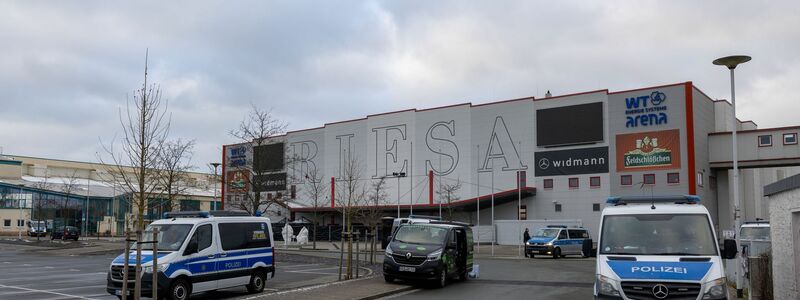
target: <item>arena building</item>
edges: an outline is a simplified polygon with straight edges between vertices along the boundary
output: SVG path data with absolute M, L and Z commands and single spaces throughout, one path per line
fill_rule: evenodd
M 265 197 L 283 197 L 292 199 L 284 212 L 296 219 L 315 211 L 324 215 L 324 224 L 337 224 L 336 199 L 348 162 L 357 162 L 360 171 L 359 181 L 365 190 L 382 178 L 386 179 L 385 200 L 378 206 L 388 216 L 415 214 L 439 214 L 440 210 L 455 212 L 455 218 L 481 226 L 491 226 L 493 220 L 505 224 L 514 220 L 560 220 L 579 223 L 596 236 L 602 207 L 608 196 L 681 194 L 698 195 L 711 212 L 718 230 L 732 230 L 734 209 L 730 195 L 732 108 L 729 102 L 709 97 L 690 82 L 621 91 L 599 90 L 559 96 L 531 97 L 479 104 L 465 103 L 426 109 L 414 109 L 370 115 L 363 118 L 325 124 L 321 127 L 294 131 L 270 139 L 266 145 L 255 146 L 251 143 L 223 145 L 224 207 L 233 208 L 252 190 L 247 182 L 254 171 L 267 172 L 272 184 L 259 191 Z M 800 148 L 797 143 L 798 127 L 758 129 L 753 121 L 737 121 L 741 175 L 742 215 L 745 220 L 768 219 L 767 204 L 761 191 L 764 185 L 799 172 Z M 325 199 L 314 207 L 307 191 L 313 178 L 328 187 Z M 517 244 L 517 233 L 503 239 L 501 227 L 495 227 L 498 243 Z

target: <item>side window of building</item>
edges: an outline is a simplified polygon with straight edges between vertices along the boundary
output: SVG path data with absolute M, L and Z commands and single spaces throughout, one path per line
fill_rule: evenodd
M 198 251 L 201 251 L 211 246 L 213 234 L 212 233 L 212 227 L 209 223 L 198 227 L 197 232 L 196 230 L 195 235 L 197 235 L 198 243 Z
M 11 220 L 9 219 L 5 219 L 3 222 L 3 226 L 6 227 L 10 227 L 11 225 Z
M 222 248 L 226 251 L 244 249 L 270 247 L 271 245 L 268 234 L 268 228 L 266 223 L 220 223 L 219 226 Z
M 558 239 L 560 240 L 565 239 L 569 238 L 567 236 L 567 231 L 565 230 L 561 230 L 559 233 Z

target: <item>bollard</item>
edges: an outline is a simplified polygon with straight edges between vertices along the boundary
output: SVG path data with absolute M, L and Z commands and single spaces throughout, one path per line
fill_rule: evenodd
M 152 234 L 153 238 L 152 267 L 153 272 L 152 276 L 151 293 L 152 291 L 151 299 L 159 299 L 158 296 L 158 263 L 158 228 L 154 226 Z
M 358 278 L 359 276 L 359 256 L 360 258 L 359 246 L 360 242 L 358 236 L 359 238 L 359 236 L 358 232 L 355 233 L 356 247 L 356 254 L 355 273 L 355 278 Z
M 138 242 L 142 240 L 142 231 L 137 229 L 136 234 L 136 239 L 137 243 L 136 252 L 135 277 L 134 296 L 134 300 L 139 300 L 141 295 L 141 259 L 142 243 Z
M 129 277 L 128 273 L 129 265 L 129 252 L 130 246 L 130 232 L 126 230 L 125 235 L 125 256 L 124 267 L 122 271 L 123 273 L 122 295 L 121 298 L 123 300 L 127 300 L 128 286 L 128 281 Z

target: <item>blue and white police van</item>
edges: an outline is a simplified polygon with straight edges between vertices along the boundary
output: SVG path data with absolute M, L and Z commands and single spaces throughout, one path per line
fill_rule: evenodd
M 657 196 L 653 197 L 612 197 L 607 200 L 608 205 L 602 212 L 596 264 L 595 299 L 728 299 L 725 274 L 721 259 L 730 259 L 736 256 L 735 241 L 725 240 L 725 251 L 720 251 L 711 217 L 707 209 L 699 203 L 699 196 Z
M 151 223 L 147 228 L 142 242 L 152 240 L 152 230 L 158 228 L 157 270 L 153 268 L 152 259 L 153 255 L 152 244 L 142 244 L 142 259 L 141 290 L 142 296 L 151 297 L 153 272 L 157 272 L 157 286 L 159 298 L 181 300 L 188 299 L 192 293 L 242 286 L 246 286 L 249 292 L 256 293 L 263 291 L 267 279 L 274 277 L 275 270 L 272 234 L 269 218 L 248 216 L 245 212 L 225 211 L 212 211 L 210 212 L 183 212 L 165 213 L 165 218 Z M 113 295 L 133 295 L 135 280 L 136 244 L 130 248 L 129 259 L 127 291 L 123 290 L 125 253 L 112 260 L 107 277 L 107 292 Z
M 587 251 L 585 245 L 585 241 L 590 240 L 589 233 L 587 229 L 579 227 L 569 227 L 565 225 L 549 225 L 545 228 L 540 228 L 529 240 L 525 242 L 525 250 L 529 257 L 533 259 L 536 254 L 550 255 L 554 258 L 560 258 L 569 255 L 580 255 L 583 257 L 590 257 L 591 243 Z

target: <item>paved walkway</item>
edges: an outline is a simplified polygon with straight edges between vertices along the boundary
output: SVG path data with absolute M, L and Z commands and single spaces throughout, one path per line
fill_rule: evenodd
M 245 298 L 240 298 L 241 300 L 260 299 L 296 300 L 297 299 L 331 299 L 335 300 L 342 299 L 357 299 L 362 300 L 377 299 L 389 295 L 415 289 L 411 286 L 398 284 L 386 284 L 381 276 L 373 276 L 371 277 L 347 281 L 341 281 L 328 284 L 272 293 L 263 294 Z

